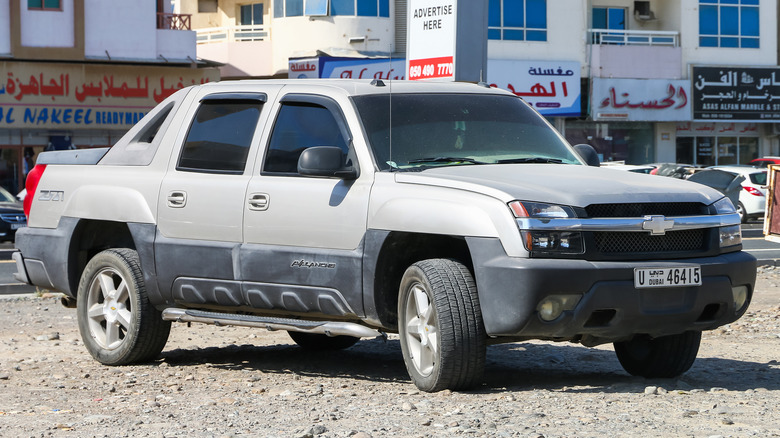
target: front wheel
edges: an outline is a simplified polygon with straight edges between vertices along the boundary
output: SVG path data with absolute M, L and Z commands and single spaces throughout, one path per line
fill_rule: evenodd
M 162 319 L 161 313 L 152 306 L 148 299 L 137 252 L 130 249 L 109 249 L 96 254 L 85 267 L 79 284 L 77 306 L 78 323 L 83 342 L 91 355 L 99 362 L 106 365 L 123 365 L 151 360 L 155 358 L 163 349 L 170 333 L 171 323 Z
M 414 383 L 420 390 L 433 392 L 445 389 L 458 390 L 473 387 L 482 379 L 486 354 L 486 336 L 474 280 L 468 269 L 461 263 L 446 259 L 431 259 L 416 263 L 409 267 L 404 274 L 400 285 L 398 314 L 400 341 L 407 370 Z
M 701 340 L 701 331 L 690 331 L 681 334 L 652 338 L 646 335 L 638 335 L 628 341 L 614 343 L 615 352 L 623 368 L 630 374 L 647 378 L 669 378 L 676 377 L 689 370 L 696 358 Z

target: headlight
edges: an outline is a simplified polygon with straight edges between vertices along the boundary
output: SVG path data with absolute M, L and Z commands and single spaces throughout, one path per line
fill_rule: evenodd
M 719 232 L 719 236 L 720 248 L 724 248 L 733 246 L 738 245 L 742 243 L 741 230 L 740 225 L 734 225 L 732 226 L 720 227 Z
M 730 199 L 725 197 L 718 201 L 713 204 L 717 214 L 727 214 L 736 213 L 737 211 Z
M 580 254 L 584 253 L 584 246 L 581 232 L 563 231 L 522 231 L 523 238 L 525 246 L 528 251 L 553 253 L 564 254 Z
M 538 231 L 530 229 L 521 229 L 524 244 L 527 251 L 536 252 L 562 254 L 584 254 L 584 246 L 582 233 L 577 231 L 552 230 Z M 574 211 L 571 207 L 544 203 L 521 201 L 513 201 L 508 205 L 517 219 L 523 218 L 538 219 L 544 221 L 553 221 L 557 219 L 576 218 Z

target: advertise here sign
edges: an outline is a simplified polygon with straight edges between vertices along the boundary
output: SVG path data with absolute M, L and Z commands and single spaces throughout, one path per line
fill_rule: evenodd
M 408 14 L 407 55 L 407 75 L 408 80 L 433 79 L 454 79 L 454 62 L 457 22 L 456 18 L 457 8 L 457 0 L 410 0 Z

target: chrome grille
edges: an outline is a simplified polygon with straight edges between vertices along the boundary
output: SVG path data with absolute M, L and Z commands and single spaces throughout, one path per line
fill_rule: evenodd
M 599 252 L 603 254 L 626 254 L 667 252 L 698 251 L 707 250 L 707 230 L 703 229 L 671 231 L 663 235 L 652 235 L 648 233 L 634 232 L 593 232 L 594 238 Z

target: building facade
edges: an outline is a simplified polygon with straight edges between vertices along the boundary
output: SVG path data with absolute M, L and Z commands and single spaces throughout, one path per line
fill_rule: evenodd
M 170 5 L 160 0 L 121 2 L 94 0 L 0 0 L 0 185 L 15 194 L 22 189 L 25 177 L 41 151 L 50 150 L 110 146 L 160 101 L 181 87 L 220 79 L 217 68 L 195 68 L 203 65 L 196 60 L 196 33 L 189 29 L 189 17 L 173 14 Z
M 776 0 L 484 0 L 488 2 L 488 64 L 486 82 L 521 95 L 560 129 L 571 143 L 591 143 L 604 161 L 624 161 L 628 163 L 680 162 L 700 165 L 742 163 L 759 156 L 779 154 L 780 108 L 780 70 L 778 66 L 778 5 Z M 176 11 L 193 15 L 193 27 L 198 33 L 198 56 L 223 63 L 222 77 L 336 77 L 405 79 L 407 9 L 418 0 L 181 0 Z

